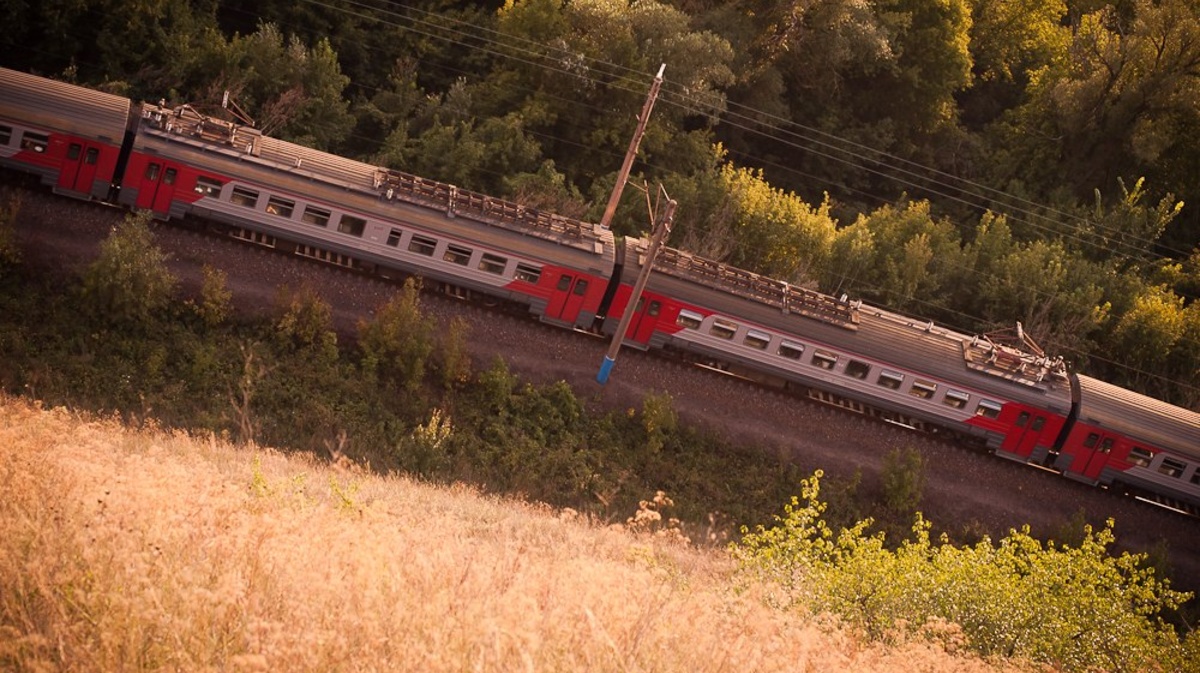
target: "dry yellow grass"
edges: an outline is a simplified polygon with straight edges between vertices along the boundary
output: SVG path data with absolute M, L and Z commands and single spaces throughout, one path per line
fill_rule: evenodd
M 536 507 L 481 495 L 469 488 L 437 488 L 397 477 L 381 477 L 280 453 L 160 432 L 127 432 L 115 422 L 82 419 L 63 410 L 44 411 L 23 401 L 0 398 L 0 669 L 22 671 L 639 671 L 699 673 L 709 671 L 987 671 L 1006 670 L 926 642 L 872 644 L 817 619 L 784 615 L 765 608 L 750 592 L 733 591 L 728 560 L 720 550 L 697 550 L 654 538 L 602 527 Z

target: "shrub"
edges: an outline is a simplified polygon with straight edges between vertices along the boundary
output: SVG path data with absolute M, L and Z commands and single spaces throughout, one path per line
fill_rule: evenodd
M 794 497 L 773 528 L 743 529 L 744 538 L 731 549 L 744 570 L 767 580 L 778 588 L 772 601 L 783 609 L 801 605 L 815 611 L 836 613 L 878 639 L 905 629 L 916 635 L 924 624 L 940 621 L 958 623 L 969 647 L 982 654 L 1022 658 L 1049 664 L 1065 671 L 1174 669 L 1200 671 L 1200 662 L 1186 659 L 1187 649 L 1195 647 L 1195 636 L 1183 642 L 1163 618 L 1192 597 L 1172 589 L 1144 564 L 1144 555 L 1108 553 L 1115 539 L 1111 520 L 1099 531 L 1087 526 L 1079 546 L 1044 544 L 1030 536 L 1028 528 L 1011 532 L 997 544 L 986 538 L 972 546 L 955 547 L 944 536 L 937 544 L 929 538 L 930 524 L 917 515 L 912 538 L 893 551 L 885 547 L 883 534 L 867 535 L 868 520 L 834 534 L 823 520 L 824 503 L 819 500 L 819 472 L 802 483 L 801 498 Z

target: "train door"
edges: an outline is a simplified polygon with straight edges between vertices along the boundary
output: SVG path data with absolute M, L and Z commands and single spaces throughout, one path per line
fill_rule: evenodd
M 584 305 L 589 286 L 589 279 L 585 276 L 563 272 L 558 279 L 554 291 L 547 306 L 546 317 L 551 319 L 573 324 L 577 320 L 578 316 Z
M 662 301 L 641 296 L 639 300 L 632 319 L 624 337 L 624 343 L 643 348 L 648 348 L 649 342 L 652 336 L 662 309 Z
M 155 214 L 168 215 L 175 192 L 175 186 L 178 179 L 178 168 L 157 160 L 150 160 L 146 165 L 140 185 L 135 205 L 140 208 L 151 209 Z
M 1067 475 L 1093 482 L 1098 481 L 1116 443 L 1117 437 L 1092 428 L 1083 440 L 1078 449 L 1073 452 L 1074 456 L 1066 470 Z
M 80 140 L 71 140 L 68 145 L 57 184 L 58 188 L 91 195 L 96 177 L 102 146 Z M 106 186 L 103 192 L 108 191 Z
M 1045 428 L 1048 419 L 1046 414 L 1021 409 L 1013 423 L 1013 427 L 1003 443 L 1002 450 L 1027 458 L 1032 455 Z

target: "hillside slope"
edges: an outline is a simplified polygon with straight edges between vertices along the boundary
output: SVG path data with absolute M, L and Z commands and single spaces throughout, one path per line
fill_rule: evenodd
M 920 641 L 878 646 L 820 620 L 784 616 L 765 607 L 749 592 L 735 593 L 723 551 L 696 550 L 666 539 L 598 526 L 559 511 L 493 498 L 462 487 L 437 487 L 394 476 L 374 476 L 355 466 L 149 430 L 130 432 L 114 421 L 84 419 L 61 409 L 45 410 L 21 400 L 0 398 L 0 538 L 0 670 L 153 670 L 624 671 L 1009 671 Z

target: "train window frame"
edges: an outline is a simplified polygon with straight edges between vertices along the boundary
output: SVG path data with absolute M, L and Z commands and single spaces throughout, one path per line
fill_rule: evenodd
M 162 183 L 169 186 L 173 186 L 175 184 L 178 174 L 178 170 L 173 167 L 167 167 L 164 172 L 162 180 Z M 88 148 L 88 156 L 95 152 L 94 148 Z M 95 162 L 87 162 L 91 164 Z
M 871 370 L 871 364 L 859 360 L 851 359 L 847 362 L 845 369 L 845 374 L 852 378 L 860 380 L 865 380 L 869 377 Z
M 964 409 L 969 405 L 971 397 L 969 393 L 960 390 L 952 389 L 947 389 L 942 399 L 942 404 L 955 409 Z
M 573 294 L 576 296 L 582 296 L 586 295 L 589 285 L 588 279 L 584 278 L 579 278 L 576 282 L 573 289 Z
M 1100 433 L 1096 432 L 1089 432 L 1089 433 L 1082 443 L 1083 447 L 1089 449 L 1094 449 L 1100 441 Z
M 1002 409 L 1001 403 L 986 399 L 980 399 L 975 410 L 975 416 L 992 419 L 998 418 Z
M 331 211 L 310 205 L 306 205 L 302 213 L 301 220 L 302 222 L 323 228 L 328 226 L 329 219 L 332 215 Z
M 84 154 L 84 164 L 93 166 L 98 164 L 98 161 L 100 152 L 98 148 L 92 147 L 88 147 Z M 175 169 L 169 169 L 173 171 Z
M 11 142 L 13 134 L 13 129 L 11 126 L 0 124 L 0 145 L 9 145 Z
M 1147 448 L 1134 445 L 1131 449 L 1125 461 L 1133 465 L 1143 467 L 1148 467 L 1153 460 L 1154 456 L 1153 452 Z
M 143 176 L 144 179 L 149 182 L 157 182 L 161 169 L 161 165 L 156 162 L 149 162 L 146 166 Z
M 22 135 L 20 149 L 31 151 L 37 153 L 45 153 L 48 148 L 49 142 L 49 135 L 31 131 L 25 131 Z
M 424 256 L 431 257 L 434 255 L 438 242 L 435 238 L 419 234 L 413 234 L 407 247 L 408 251 Z
M 776 351 L 777 355 L 787 359 L 799 361 L 802 358 L 805 351 L 805 344 L 786 339 L 782 339 Z
M 201 175 L 197 177 L 195 186 L 193 189 L 194 192 L 203 196 L 218 198 L 225 184 L 219 180 Z
M 367 219 L 354 215 L 343 213 L 339 219 L 337 230 L 340 233 L 361 238 L 364 234 L 367 223 Z
M 1171 457 L 1164 457 L 1157 470 L 1159 473 L 1172 478 L 1181 478 L 1187 468 L 1187 463 Z
M 771 341 L 771 335 L 760 330 L 752 329 L 748 329 L 743 341 L 746 346 L 759 350 L 766 350 Z
M 260 192 L 241 186 L 234 186 L 231 192 L 229 202 L 235 205 L 248 208 L 255 208 L 260 196 Z
M 449 243 L 443 253 L 442 257 L 443 261 L 449 262 L 461 266 L 467 266 L 473 253 L 472 249 L 461 244 Z
M 892 390 L 899 390 L 903 385 L 905 378 L 904 374 L 892 370 L 882 369 L 875 383 L 881 387 Z
M 83 152 L 83 146 L 79 143 L 69 143 L 66 159 L 70 161 L 77 161 Z
M 541 272 L 541 268 L 536 266 L 525 263 L 517 263 L 514 273 L 514 279 L 529 283 L 535 285 L 540 281 Z
M 481 271 L 496 275 L 503 275 L 508 263 L 508 258 L 492 253 L 484 252 L 481 256 L 477 268 Z
M 838 353 L 822 349 L 815 349 L 810 363 L 814 366 L 826 370 L 831 371 L 836 367 L 839 357 Z
M 703 316 L 697 312 L 686 309 L 681 309 L 676 320 L 676 324 L 687 329 L 697 330 L 701 327 L 703 320 Z
M 1109 454 L 1114 446 L 1115 444 L 1115 437 L 1107 436 L 1100 442 L 1099 452 L 1105 454 Z M 1042 420 L 1042 417 L 1038 418 Z M 1039 427 L 1034 429 L 1040 429 Z
M 266 207 L 266 212 L 273 215 L 290 219 L 294 212 L 296 203 L 294 201 L 277 196 L 270 195 Z
M 713 322 L 708 331 L 709 334 L 718 338 L 726 340 L 732 340 L 736 334 L 738 329 L 738 324 L 735 322 L 726 318 L 716 317 Z
M 938 384 L 930 381 L 919 379 L 915 379 L 912 384 L 908 392 L 912 396 L 925 400 L 930 400 L 937 394 L 938 388 Z

